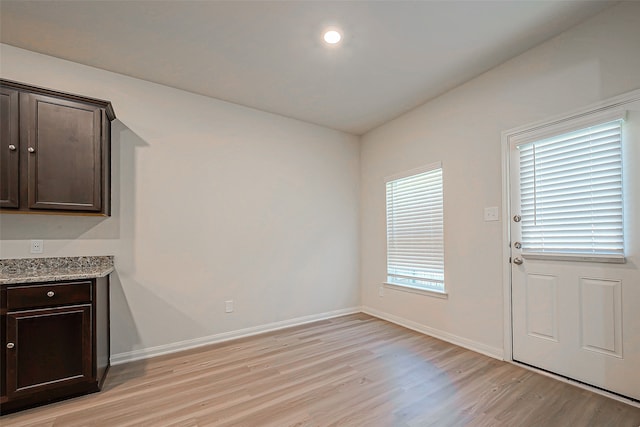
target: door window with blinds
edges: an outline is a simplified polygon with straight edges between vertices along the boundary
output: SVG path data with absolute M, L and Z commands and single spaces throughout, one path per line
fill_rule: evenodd
M 617 117 L 582 125 L 576 129 L 518 145 L 520 173 L 521 240 L 523 256 L 583 260 L 611 262 L 624 262 L 622 155 L 622 132 L 623 116 L 618 113 Z
M 388 284 L 444 293 L 443 193 L 442 168 L 440 163 L 436 163 L 399 175 L 387 178 L 386 183 L 387 247 L 387 280 Z

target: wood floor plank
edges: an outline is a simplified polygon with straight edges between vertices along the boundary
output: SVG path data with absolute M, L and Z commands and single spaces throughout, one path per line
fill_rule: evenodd
M 365 426 L 369 427 L 484 426 L 599 426 L 640 427 L 640 409 L 507 363 L 502 362 L 360 313 L 127 364 L 113 367 L 102 392 L 4 416 L 0 420 L 2 427 L 70 427 L 243 426 L 250 427 Z

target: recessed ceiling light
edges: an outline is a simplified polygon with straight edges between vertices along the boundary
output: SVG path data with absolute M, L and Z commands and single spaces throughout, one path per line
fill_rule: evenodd
M 329 30 L 324 33 L 324 34 L 323 38 L 326 43 L 331 44 L 335 44 L 339 43 L 342 37 L 342 35 L 336 30 Z

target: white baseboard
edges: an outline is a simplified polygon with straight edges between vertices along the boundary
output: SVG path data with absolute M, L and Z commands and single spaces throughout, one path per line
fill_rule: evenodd
M 451 343 L 491 357 L 503 360 L 503 349 L 493 347 L 446 332 L 423 325 L 413 321 L 368 307 L 353 307 L 344 309 L 296 318 L 238 330 L 152 347 L 134 350 L 111 355 L 110 361 L 111 365 L 117 365 L 158 356 L 223 342 L 273 331 L 340 316 L 362 312 L 416 331 Z
M 249 328 L 217 334 L 169 344 L 125 352 L 111 355 L 110 361 L 111 365 L 118 365 L 134 361 L 177 352 L 236 339 L 260 334 L 313 322 L 361 312 L 361 307 L 354 307 L 343 309 L 276 322 Z
M 443 331 L 394 315 L 369 307 L 363 305 L 362 312 L 370 315 L 399 325 L 418 332 L 428 335 L 490 357 L 503 360 L 504 353 L 502 348 L 493 347 L 488 345 Z

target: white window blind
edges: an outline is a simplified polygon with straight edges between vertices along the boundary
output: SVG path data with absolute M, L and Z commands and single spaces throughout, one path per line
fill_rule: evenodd
M 444 254 L 443 231 L 443 190 L 441 165 L 437 163 L 407 176 L 395 179 L 389 179 L 386 184 L 387 230 L 387 279 L 388 283 L 444 292 Z
M 595 257 L 624 258 L 623 224 L 621 120 L 615 120 L 518 146 L 520 159 L 521 223 L 523 254 L 552 254 Z

